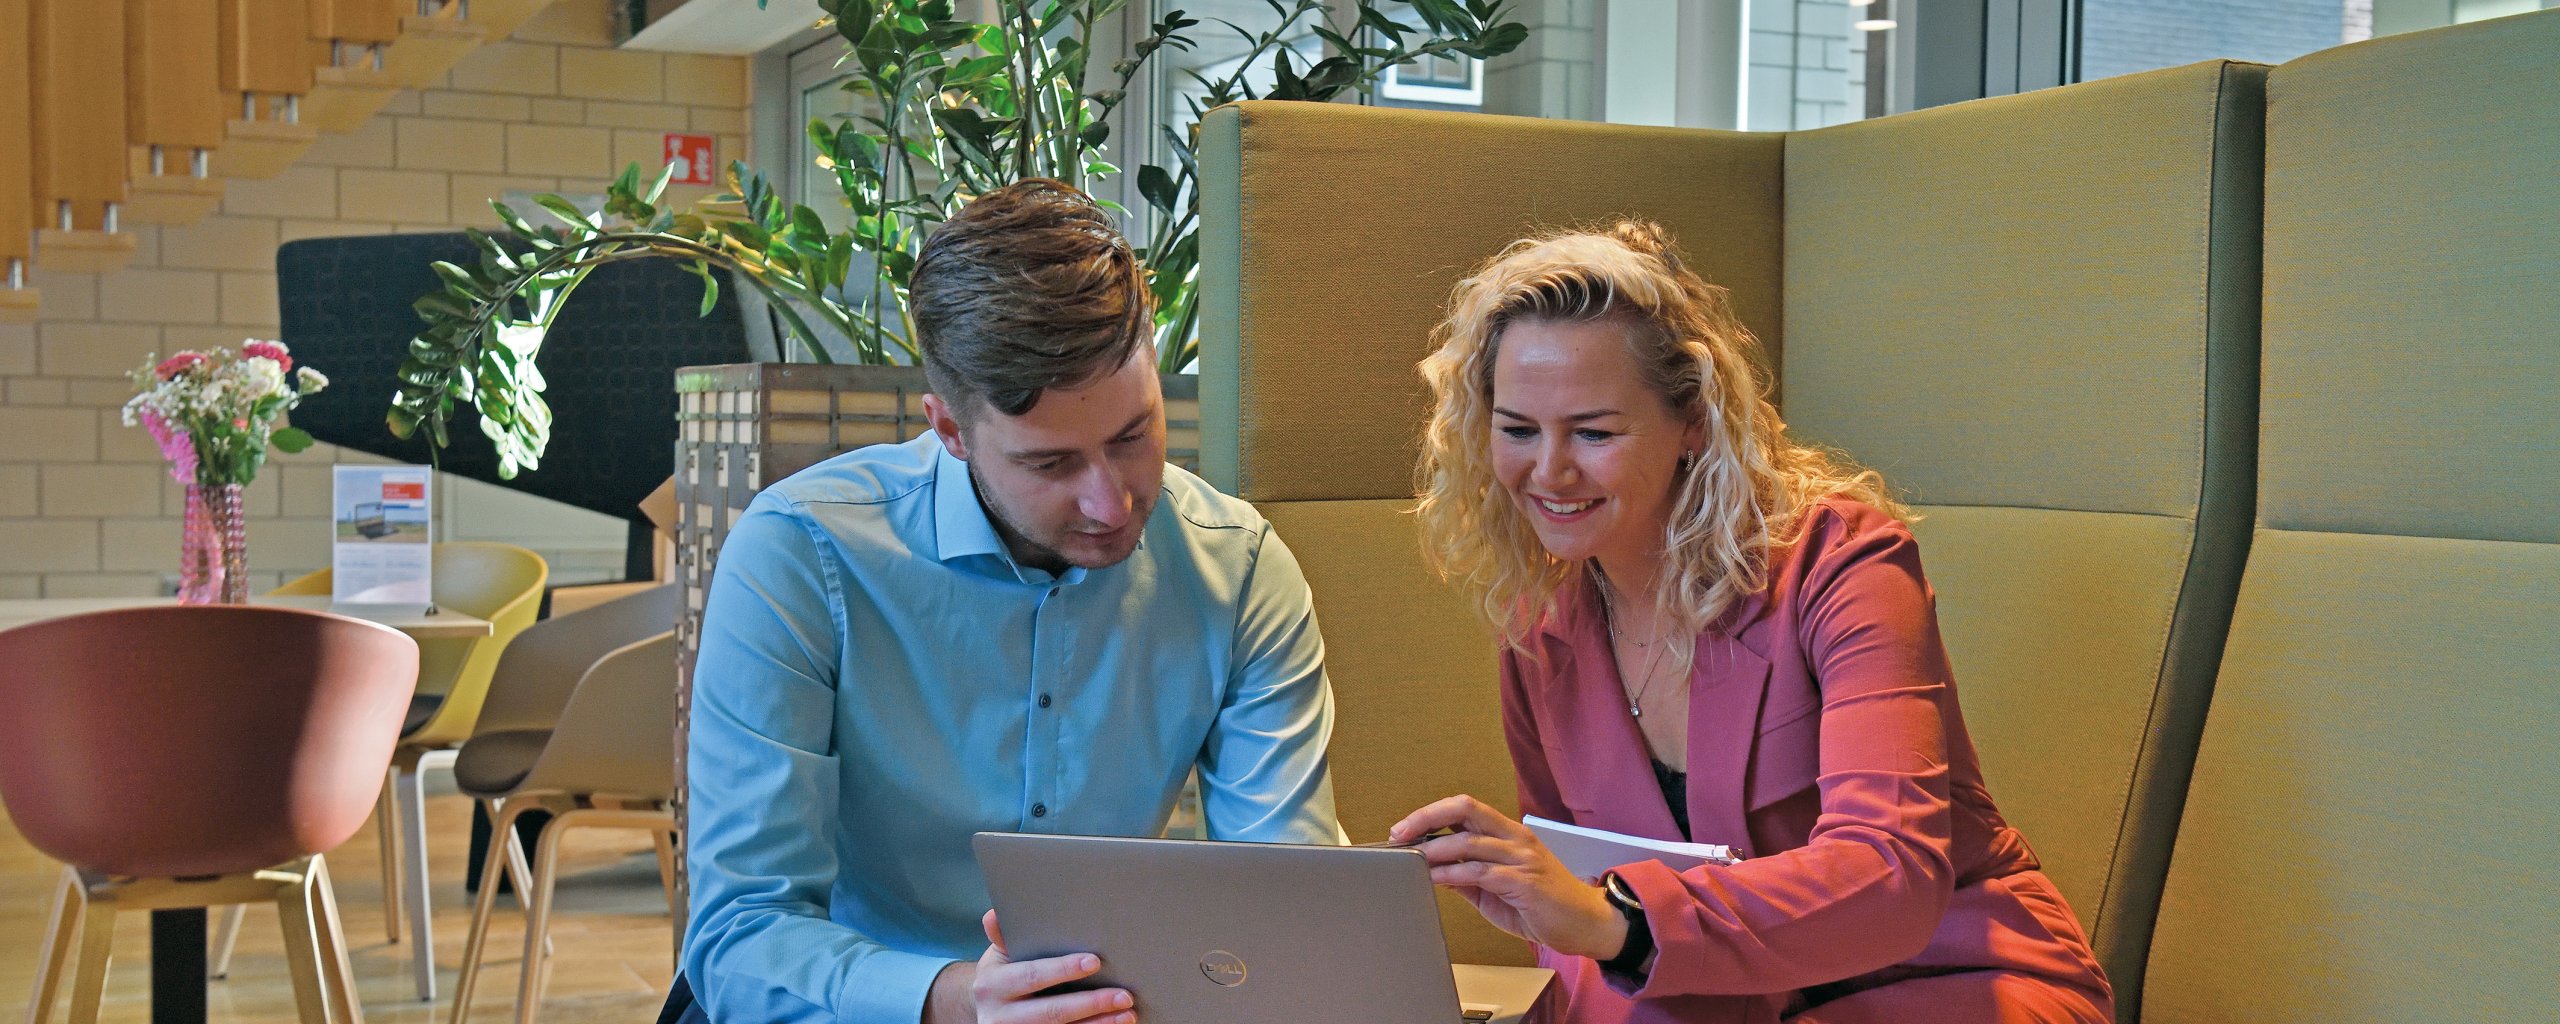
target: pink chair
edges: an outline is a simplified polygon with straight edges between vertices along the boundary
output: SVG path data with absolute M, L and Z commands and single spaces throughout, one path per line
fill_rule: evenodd
M 362 825 L 375 802 L 418 676 L 418 645 L 396 630 L 351 618 L 291 609 L 214 606 L 139 608 L 52 619 L 0 633 L 0 758 L 0 799 L 31 846 L 66 864 L 38 968 L 29 1024 L 44 1024 L 74 945 L 79 949 L 71 1024 L 94 1024 L 106 975 L 115 912 L 274 901 L 280 909 L 303 1024 L 360 1024 L 361 1013 L 322 853 L 343 843 Z

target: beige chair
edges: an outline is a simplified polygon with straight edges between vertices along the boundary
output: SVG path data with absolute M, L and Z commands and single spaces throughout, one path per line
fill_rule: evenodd
M 421 640 L 418 695 L 412 700 L 382 793 L 376 818 L 381 844 L 386 933 L 398 942 L 405 914 L 411 941 L 416 991 L 421 1000 L 432 1000 L 436 993 L 430 892 L 424 817 L 424 772 L 452 768 L 458 746 L 471 735 L 501 653 L 516 636 L 534 623 L 549 569 L 539 554 L 517 546 L 490 542 L 448 542 L 434 545 L 433 588 L 437 605 L 493 622 L 494 634 L 482 638 Z M 332 572 L 322 570 L 286 583 L 273 593 L 281 595 L 325 595 L 331 592 Z M 234 911 L 214 949 L 214 974 L 222 972 L 239 914 Z
M 561 837 L 572 828 L 641 828 L 653 834 L 676 934 L 681 934 L 683 911 L 674 882 L 676 825 L 672 812 L 676 649 L 670 626 L 681 603 L 681 588 L 669 584 L 537 627 L 523 638 L 524 656 L 511 652 L 492 688 L 479 728 L 462 749 L 454 771 L 459 788 L 487 804 L 494 827 L 482 878 L 513 870 L 529 914 L 516 1020 L 529 1024 L 537 1009 L 548 960 L 548 923 L 558 875 Z M 495 884 L 481 886 L 454 996 L 454 1024 L 466 1022 L 496 901 Z M 537 808 L 551 813 L 529 866 L 514 827 L 518 817 Z M 596 657 L 577 644 L 648 626 L 659 632 Z

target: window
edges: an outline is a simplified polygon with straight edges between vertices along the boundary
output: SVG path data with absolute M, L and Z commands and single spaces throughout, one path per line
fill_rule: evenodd
M 2543 6 L 2538 0 L 2208 0 L 2084 0 L 2079 42 L 2081 80 L 2090 80 L 2219 58 L 2278 63 L 2333 46 L 2375 37 L 2533 11 Z
M 1378 92 L 1382 105 L 1449 106 L 1472 108 L 1482 107 L 1484 98 L 1482 61 L 1461 56 L 1434 56 L 1410 64 L 1387 68 L 1381 79 Z

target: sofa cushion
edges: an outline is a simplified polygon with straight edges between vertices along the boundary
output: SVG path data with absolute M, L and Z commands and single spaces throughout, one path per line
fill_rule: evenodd
M 2150 956 L 2144 1024 L 2328 1024 L 2341 1021 L 2500 1022 L 2548 1019 L 2560 1000 L 2560 971 L 2553 970 L 2554 891 L 2560 891 L 2560 791 L 2548 782 L 2560 751 L 2560 545 L 2263 530 L 2256 540 L 2192 784 Z
M 1383 840 L 1387 827 L 1428 802 L 1459 793 L 1469 793 L 1507 811 L 1517 810 L 1514 777 L 1504 738 L 1492 633 L 1454 588 L 1443 584 L 1421 564 L 1410 500 L 1263 503 L 1259 507 L 1300 559 L 1326 642 L 1327 672 L 1338 705 L 1329 756 L 1336 804 L 1343 825 L 1353 842 Z M 1530 964 L 1525 945 L 1495 930 L 1457 896 L 1442 892 L 1443 923 L 1453 956 L 1461 963 Z
M 2543 12 L 2338 48 L 2283 65 L 2269 82 L 2263 524 L 2275 528 L 2560 542 L 2560 342 L 2560 79 L 2560 13 Z

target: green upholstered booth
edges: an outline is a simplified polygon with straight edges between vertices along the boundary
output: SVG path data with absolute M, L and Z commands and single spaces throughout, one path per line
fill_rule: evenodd
M 2262 422 L 2257 525 L 2152 944 L 2144 1022 L 2493 1022 L 2551 1019 L 2560 1007 L 2560 799 L 2552 767 L 2560 758 L 2560 283 L 2560 11 L 2549 11 L 2328 50 L 2276 68 L 2268 78 Z
M 1804 431 L 1881 467 L 1925 506 L 1920 532 L 1975 736 L 2001 804 L 2027 831 L 2121 975 L 2135 972 L 2201 707 L 2248 530 L 2261 67 L 2217 63 L 1808 133 L 1735 133 L 1257 102 L 1213 112 L 1204 129 L 1203 464 L 1212 481 L 1260 504 L 1308 566 L 1342 707 L 1333 763 L 1347 828 L 1364 838 L 1420 802 L 1459 790 L 1509 800 L 1488 632 L 1420 563 L 1408 509 L 1426 390 L 1413 368 L 1454 281 L 1505 243 L 1533 230 L 1634 214 L 1664 222 L 1705 277 L 1726 288 L 1784 377 L 1786 414 Z M 1449 934 L 1460 958 L 1489 959 L 1517 950 L 1453 902 Z
M 1845 451 L 1884 474 L 1924 518 L 1916 527 L 1970 730 L 1999 808 L 2023 832 L 2088 929 L 2128 1015 L 2139 997 L 2141 962 L 2248 535 L 2254 428 L 2262 66 L 2214 62 L 1794 134 L 1787 138 L 1784 309 L 1788 333 L 1784 413 L 1796 434 Z

